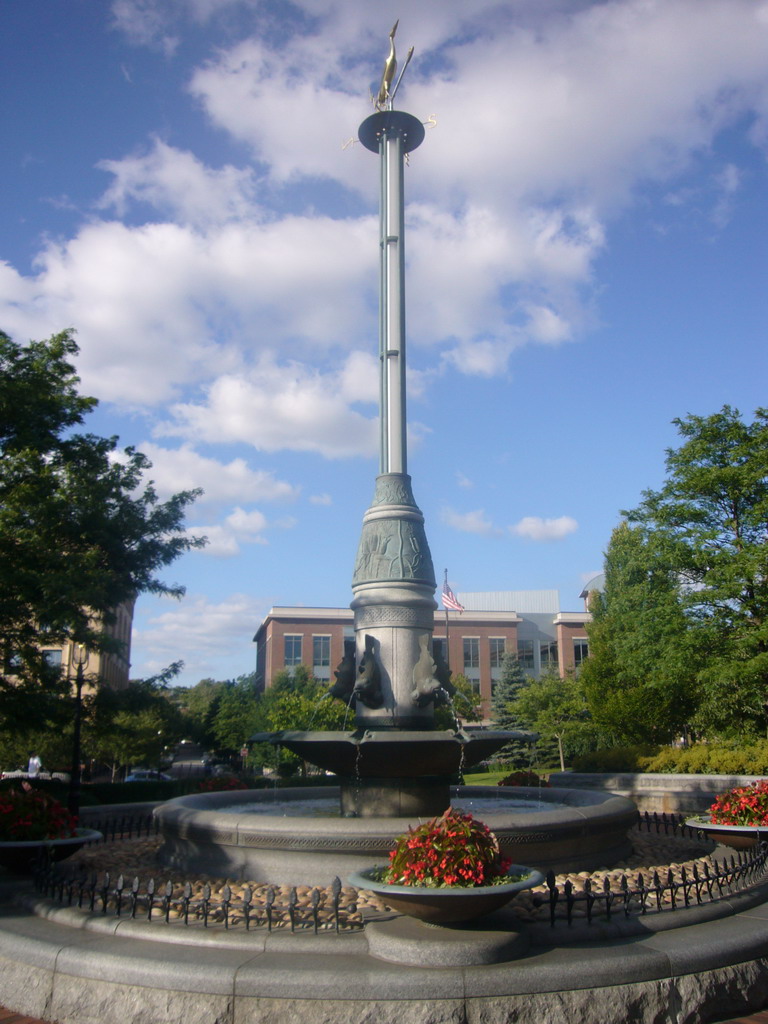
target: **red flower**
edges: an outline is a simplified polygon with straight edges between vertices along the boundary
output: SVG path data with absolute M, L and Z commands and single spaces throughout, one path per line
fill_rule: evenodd
M 442 816 L 411 829 L 404 835 L 398 838 L 396 847 L 389 854 L 389 867 L 384 875 L 384 880 L 391 884 L 407 885 L 416 883 L 430 887 L 486 885 L 505 880 L 510 860 L 501 854 L 497 839 L 485 825 L 471 816 L 449 808 Z
M 4 794 L 0 807 L 0 841 L 29 840 L 67 838 L 75 835 L 77 820 L 57 801 L 44 792 L 32 788 L 28 784 L 23 792 L 11 789 Z
M 759 780 L 747 786 L 737 788 L 719 796 L 711 806 L 710 811 L 711 822 L 717 824 L 755 826 L 768 826 L 768 780 Z

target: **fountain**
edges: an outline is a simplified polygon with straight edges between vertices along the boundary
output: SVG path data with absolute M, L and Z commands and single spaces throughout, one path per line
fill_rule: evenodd
M 434 730 L 434 704 L 451 699 L 450 673 L 446 665 L 432 657 L 436 581 L 422 513 L 415 502 L 407 466 L 405 360 L 405 296 L 403 186 L 404 156 L 419 147 L 425 136 L 424 125 L 412 115 L 391 109 L 396 86 L 379 103 L 380 109 L 361 124 L 358 138 L 367 149 L 378 154 L 380 167 L 380 421 L 379 468 L 372 505 L 364 515 L 352 582 L 356 656 L 339 664 L 331 694 L 354 707 L 356 727 L 351 733 L 282 731 L 251 738 L 281 745 L 309 762 L 339 775 L 341 810 L 344 816 L 368 817 L 440 814 L 448 806 L 450 785 L 463 768 L 481 761 L 501 747 L 513 733 Z
M 156 810 L 165 841 L 161 854 L 162 863 L 181 870 L 196 869 L 292 883 L 327 881 L 336 874 L 357 869 L 385 855 L 395 837 L 416 819 L 441 814 L 451 803 L 451 789 L 465 769 L 487 758 L 512 738 L 534 739 L 531 734 L 481 729 L 437 730 L 434 726 L 434 707 L 451 700 L 450 668 L 432 650 L 436 580 L 421 511 L 416 505 L 407 468 L 403 161 L 426 138 L 423 124 L 411 114 L 392 109 L 399 81 L 387 80 L 393 64 L 387 63 L 375 110 L 359 127 L 359 142 L 379 158 L 380 182 L 379 470 L 372 503 L 364 516 L 352 582 L 356 651 L 338 666 L 330 693 L 355 709 L 355 730 L 258 733 L 251 739 L 282 746 L 339 778 L 340 819 L 282 817 L 278 806 L 274 817 L 220 814 L 233 799 L 231 793 L 180 798 Z M 529 811 L 485 815 L 516 861 L 546 867 L 583 869 L 600 866 L 627 853 L 626 831 L 637 815 L 633 803 L 622 798 L 565 791 L 547 791 L 546 796 L 533 792 Z M 308 793 L 293 790 L 280 800 L 305 799 Z M 551 799 L 566 805 L 556 810 L 547 809 Z

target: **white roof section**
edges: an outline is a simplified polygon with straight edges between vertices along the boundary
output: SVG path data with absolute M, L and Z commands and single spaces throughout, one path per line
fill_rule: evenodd
M 560 609 L 559 590 L 536 590 L 534 591 L 504 591 L 468 593 L 458 592 L 457 597 L 466 610 L 513 612 L 535 614 L 557 614 Z

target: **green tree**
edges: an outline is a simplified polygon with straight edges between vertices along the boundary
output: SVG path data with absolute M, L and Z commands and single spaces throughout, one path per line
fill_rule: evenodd
M 255 681 L 255 673 L 240 676 L 237 680 L 225 684 L 216 702 L 215 712 L 212 722 L 212 731 L 218 746 L 233 752 L 239 752 L 243 744 L 254 732 L 259 731 L 261 720 L 259 706 L 261 696 Z
M 681 597 L 690 626 L 688 641 L 696 663 L 699 694 L 697 721 L 706 732 L 740 735 L 765 734 L 768 729 L 768 548 L 765 537 L 768 520 L 768 409 L 757 409 L 753 423 L 743 421 L 738 411 L 726 405 L 717 414 L 707 417 L 691 416 L 674 421 L 683 440 L 680 448 L 667 450 L 667 479 L 659 491 L 646 491 L 639 507 L 627 514 L 629 521 L 643 529 L 663 559 L 678 575 Z
M 167 684 L 183 668 L 183 663 L 177 661 L 156 676 L 141 680 L 135 680 L 124 690 L 115 690 L 105 687 L 95 689 L 87 699 L 83 732 L 83 757 L 109 766 L 113 781 L 121 769 L 142 764 L 148 767 L 159 767 L 165 748 L 174 746 L 183 735 L 184 725 L 180 712 L 167 697 Z
M 521 730 L 524 724 L 518 718 L 514 702 L 524 687 L 528 685 L 529 681 L 516 655 L 508 651 L 503 657 L 500 677 L 494 686 L 491 707 L 491 721 L 494 729 L 503 730 Z M 496 757 L 515 768 L 529 767 L 531 759 L 531 745 L 518 740 L 511 740 L 498 751 Z
M 327 684 L 314 678 L 306 666 L 300 665 L 291 671 L 283 670 L 275 674 L 271 686 L 263 693 L 254 698 L 253 680 L 228 692 L 222 699 L 215 725 L 217 736 L 226 745 L 236 748 L 256 732 L 275 732 L 283 730 L 330 730 L 343 728 L 347 712 L 345 705 L 331 698 Z M 272 747 L 266 744 L 256 744 L 248 759 L 251 765 L 274 766 L 276 756 Z M 295 766 L 300 762 L 296 756 L 286 751 L 281 753 L 281 764 Z M 301 763 L 302 774 L 306 774 L 306 764 Z
M 548 675 L 531 681 L 520 690 L 512 706 L 515 714 L 526 727 L 546 737 L 556 738 L 561 771 L 565 771 L 565 757 L 569 742 L 577 742 L 585 732 L 591 732 L 592 728 L 584 694 L 576 676 L 569 676 L 563 679 L 555 675 Z
M 214 724 L 224 692 L 234 683 L 206 678 L 191 687 L 175 687 L 167 692 L 167 697 L 178 709 L 183 718 L 185 736 L 207 748 L 216 746 L 217 739 Z
M 151 463 L 133 448 L 118 450 L 117 440 L 74 431 L 98 402 L 80 394 L 73 362 L 78 350 L 70 330 L 46 340 L 22 347 L 0 332 L 0 643 L 6 659 L 13 655 L 12 676 L 0 676 L 0 722 L 22 729 L 26 721 L 47 716 L 53 728 L 58 726 L 55 714 L 68 683 L 46 665 L 41 649 L 73 640 L 99 651 L 115 650 L 116 642 L 106 631 L 118 606 L 144 592 L 181 596 L 183 587 L 167 584 L 157 574 L 185 551 L 202 545 L 205 539 L 188 536 L 184 528 L 184 512 L 200 491 L 185 491 L 161 503 L 151 483 L 144 482 Z
M 613 531 L 605 558 L 605 592 L 592 594 L 590 606 L 594 621 L 588 626 L 589 656 L 580 668 L 580 680 L 595 724 L 614 743 L 668 742 L 691 721 L 695 705 L 695 669 L 688 639 L 688 628 L 678 576 L 655 537 L 640 528 L 623 523 Z
M 5 770 L 21 769 L 26 771 L 30 754 L 34 752 L 41 758 L 44 771 L 69 771 L 71 766 L 72 750 L 72 723 L 62 721 L 61 727 L 56 729 L 33 727 L 21 731 L 14 729 L 5 729 L 0 732 L 0 765 Z
M 290 673 L 286 670 L 276 673 L 271 687 L 263 694 L 258 703 L 258 711 L 264 731 L 316 729 L 323 730 L 342 728 L 347 714 L 347 707 L 330 697 L 327 683 L 316 680 L 306 666 L 299 665 Z
M 450 704 L 445 704 L 436 708 L 434 714 L 434 723 L 436 729 L 454 730 L 459 722 L 478 722 L 483 718 L 482 698 L 463 673 L 451 674 L 451 681 L 454 691 Z

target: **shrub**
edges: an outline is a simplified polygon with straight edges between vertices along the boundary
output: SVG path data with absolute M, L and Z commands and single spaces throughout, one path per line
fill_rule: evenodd
M 675 771 L 690 774 L 707 774 L 710 770 L 710 751 L 707 746 L 698 744 L 688 748 L 683 748 L 678 751 L 678 759 Z
M 578 759 L 574 766 L 575 771 L 592 772 L 644 772 L 668 774 L 760 774 L 768 769 L 768 743 L 745 748 L 739 748 L 728 744 L 719 745 L 697 744 L 688 748 L 676 748 L 620 747 L 595 751 Z
M 497 786 L 520 787 L 550 787 L 550 782 L 531 770 L 526 771 L 520 770 L 511 773 L 497 782 Z
M 659 748 L 655 746 L 624 746 L 596 750 L 582 755 L 574 761 L 574 771 L 581 772 L 609 773 L 614 772 L 635 772 L 645 770 L 640 764 L 651 758 L 658 752 Z

